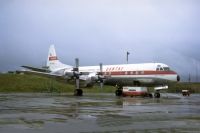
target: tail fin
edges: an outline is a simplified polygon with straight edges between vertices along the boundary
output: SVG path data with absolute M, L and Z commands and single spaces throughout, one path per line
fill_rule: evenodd
M 58 69 L 61 69 L 65 67 L 71 67 L 69 66 L 64 64 L 59 61 L 57 56 L 56 53 L 54 46 L 55 45 L 51 45 L 49 49 L 47 61 L 47 67 L 48 67 L 50 71 L 54 71 Z

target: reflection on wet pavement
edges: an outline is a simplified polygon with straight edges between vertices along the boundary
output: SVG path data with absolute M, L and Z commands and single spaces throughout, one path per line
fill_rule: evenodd
M 85 133 L 101 133 L 110 132 L 114 133 L 123 132 L 146 132 L 150 133 L 157 132 L 190 132 L 199 133 L 200 129 L 200 95 L 196 94 L 189 97 L 183 97 L 179 94 L 169 94 L 165 97 L 159 99 L 149 98 L 118 98 L 111 94 L 97 95 L 99 94 L 89 94 L 82 97 L 76 97 L 68 95 L 33 94 L 0 94 L 0 133 L 36 133 L 34 132 L 43 133 L 67 133 L 65 132 L 74 133 L 80 132 Z

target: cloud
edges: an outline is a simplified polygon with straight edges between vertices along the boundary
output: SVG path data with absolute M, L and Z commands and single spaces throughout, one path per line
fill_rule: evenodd
M 1 62 L 0 71 L 17 68 L 22 65 L 29 64 L 36 66 L 43 65 L 46 59 L 48 48 L 51 43 L 55 44 L 57 53 L 62 61 L 68 64 L 74 64 L 74 58 L 79 57 L 82 65 L 96 65 L 102 62 L 105 64 L 120 64 L 126 62 L 126 51 L 130 51 L 129 62 L 133 63 L 148 62 L 154 62 L 158 61 L 168 64 L 182 75 L 187 75 L 195 69 L 195 65 L 190 65 L 193 59 L 199 62 L 200 58 L 198 50 L 200 47 L 199 42 L 200 28 L 199 23 L 200 21 L 199 10 L 200 1 L 196 0 L 169 0 L 165 1 L 155 0 L 101 0 L 97 1 L 89 0 L 76 0 L 72 1 L 68 0 L 28 0 L 4 0 L 0 2 L 0 42 L 1 46 L 0 53 L 0 60 Z

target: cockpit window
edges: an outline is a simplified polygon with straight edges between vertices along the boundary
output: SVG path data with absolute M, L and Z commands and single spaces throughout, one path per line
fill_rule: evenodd
M 171 69 L 168 67 L 163 67 L 164 71 L 169 71 Z
M 157 66 L 156 71 L 170 71 L 170 68 L 168 67 L 158 67 Z

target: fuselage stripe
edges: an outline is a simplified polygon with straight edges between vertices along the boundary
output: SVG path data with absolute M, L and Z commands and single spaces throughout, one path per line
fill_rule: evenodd
M 113 76 L 122 75 L 168 75 L 175 74 L 173 75 L 177 74 L 173 71 L 115 71 L 113 72 L 103 72 L 103 75 L 109 75 Z

